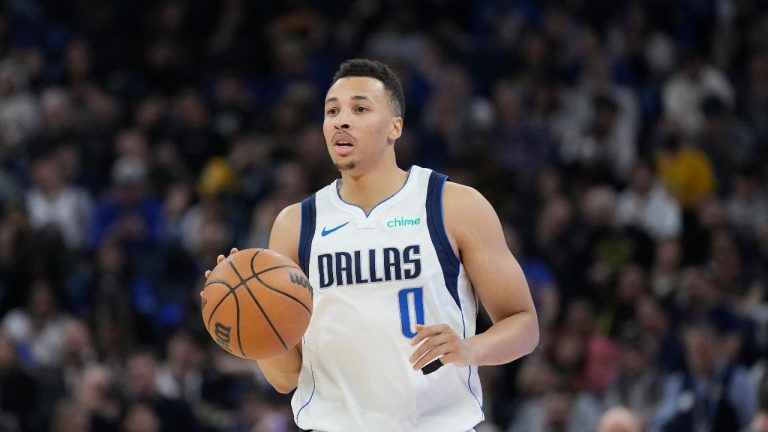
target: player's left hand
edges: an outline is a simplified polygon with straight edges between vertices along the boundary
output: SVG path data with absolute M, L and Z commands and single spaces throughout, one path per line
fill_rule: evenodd
M 414 370 L 420 370 L 426 365 L 437 359 L 444 364 L 452 364 L 458 367 L 466 367 L 472 364 L 473 354 L 472 348 L 468 342 L 460 337 L 447 325 L 443 324 L 428 326 L 417 324 L 415 328 L 418 333 L 411 339 L 411 345 L 415 346 L 422 343 L 410 357 L 410 361 Z

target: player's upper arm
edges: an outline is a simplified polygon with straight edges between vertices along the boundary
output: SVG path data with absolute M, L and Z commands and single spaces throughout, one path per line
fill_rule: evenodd
M 475 189 L 447 181 L 444 190 L 444 221 L 449 235 L 455 243 L 466 271 L 480 300 L 494 323 L 500 320 L 520 312 L 529 312 L 535 317 L 535 310 L 527 282 L 519 264 L 508 249 L 498 216 L 489 202 Z
M 271 231 L 269 242 L 269 249 L 273 250 L 288 257 L 296 263 L 299 263 L 299 259 L 298 254 L 301 218 L 301 203 L 296 203 L 284 208 L 276 218 Z
M 270 235 L 269 244 L 269 249 L 279 253 L 291 259 L 295 263 L 299 264 L 299 259 L 298 255 L 301 218 L 301 203 L 296 203 L 283 208 L 274 221 Z M 268 379 L 277 390 L 283 393 L 287 393 L 295 388 L 297 384 L 298 375 L 301 362 L 300 355 L 303 346 L 299 343 L 296 347 L 299 354 L 299 359 L 298 363 L 294 362 L 296 368 L 287 373 L 279 370 L 277 374 L 271 375 L 266 375 Z M 282 357 L 278 357 L 278 361 L 282 362 L 284 366 L 292 363 Z M 261 362 L 263 372 L 267 362 Z M 287 380 L 287 384 L 279 380 L 281 378 Z

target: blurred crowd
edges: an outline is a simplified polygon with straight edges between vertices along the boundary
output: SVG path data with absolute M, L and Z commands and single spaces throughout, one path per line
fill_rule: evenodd
M 295 430 L 286 396 L 274 393 L 253 364 L 236 359 L 215 346 L 201 325 L 198 299 L 204 273 L 229 247 L 265 247 L 276 212 L 331 181 L 336 175 L 328 159 L 321 130 L 322 99 L 337 65 L 348 57 L 383 59 L 399 73 L 406 93 L 405 133 L 396 145 L 400 164 L 434 168 L 482 191 L 499 211 L 508 243 L 525 271 L 539 314 L 542 342 L 534 354 L 510 365 L 483 368 L 486 420 L 477 431 L 607 431 L 618 417 L 636 431 L 756 431 L 768 421 L 768 298 L 768 3 L 764 0 L 431 0 L 287 1 L 201 0 L 9 0 L 0 12 L 0 430 L 12 432 L 190 431 L 279 432 Z

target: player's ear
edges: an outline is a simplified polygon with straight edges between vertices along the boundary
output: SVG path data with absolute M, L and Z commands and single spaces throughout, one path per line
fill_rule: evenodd
M 403 123 L 403 118 L 399 116 L 392 118 L 391 128 L 387 138 L 392 141 L 396 140 L 400 137 L 402 133 Z

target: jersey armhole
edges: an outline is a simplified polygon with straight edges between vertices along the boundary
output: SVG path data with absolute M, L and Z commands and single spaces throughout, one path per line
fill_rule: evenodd
M 316 206 L 315 202 L 316 196 L 313 194 L 301 202 L 301 212 L 300 231 L 298 253 L 300 262 L 298 263 L 305 275 L 309 276 L 309 264 L 311 253 L 311 246 L 316 228 Z
M 431 240 L 436 252 L 443 274 L 445 285 L 457 305 L 461 310 L 461 304 L 458 291 L 458 278 L 460 270 L 460 262 L 452 248 L 450 242 L 444 222 L 443 213 L 443 191 L 445 183 L 449 178 L 445 175 L 432 171 L 427 186 L 426 208 L 428 229 Z

